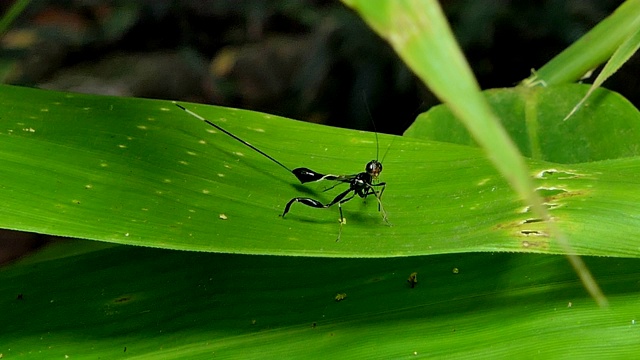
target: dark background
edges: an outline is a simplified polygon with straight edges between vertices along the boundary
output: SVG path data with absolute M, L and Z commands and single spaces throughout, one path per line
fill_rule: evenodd
M 200 102 L 256 110 L 302 120 L 342 127 L 372 130 L 372 119 L 378 132 L 400 134 L 418 114 L 439 102 L 407 69 L 388 45 L 369 29 L 352 11 L 336 1 L 291 0 L 271 1 L 248 0 L 120 1 L 32 1 L 2 37 L 2 76 L 5 83 L 80 92 Z M 458 0 L 441 2 L 454 31 L 483 89 L 514 86 L 577 39 L 614 10 L 622 1 L 557 0 L 545 1 Z M 604 85 L 621 93 L 635 103 L 639 103 L 637 72 L 639 65 L 635 58 Z M 0 4 L 4 13 L 11 3 Z

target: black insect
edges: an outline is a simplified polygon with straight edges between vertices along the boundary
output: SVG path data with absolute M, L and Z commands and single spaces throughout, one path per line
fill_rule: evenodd
M 388 223 L 386 214 L 381 203 L 381 198 L 386 186 L 386 182 L 378 182 L 378 177 L 382 170 L 382 165 L 380 161 L 376 160 L 372 160 L 366 164 L 365 171 L 356 174 L 348 175 L 342 175 L 322 174 L 307 168 L 296 168 L 292 170 L 277 160 L 246 141 L 240 138 L 208 120 L 178 104 L 175 104 L 181 109 L 219 130 L 252 149 L 270 160 L 294 175 L 303 184 L 311 182 L 316 182 L 324 180 L 336 181 L 336 184 L 324 190 L 327 191 L 332 189 L 341 184 L 348 184 L 349 188 L 340 193 L 330 202 L 325 204 L 317 200 L 306 197 L 296 197 L 292 199 L 287 203 L 281 216 L 284 218 L 289 211 L 293 203 L 297 202 L 315 208 L 328 208 L 337 204 L 339 209 L 340 216 L 339 221 L 341 225 L 336 242 L 340 240 L 342 226 L 346 221 L 343 214 L 341 205 L 357 196 L 362 198 L 366 198 L 370 195 L 375 196 L 378 203 L 378 209 L 381 213 L 384 221 Z

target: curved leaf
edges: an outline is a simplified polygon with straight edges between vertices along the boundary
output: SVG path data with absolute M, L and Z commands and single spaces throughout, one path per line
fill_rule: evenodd
M 321 184 L 299 185 L 295 177 L 250 149 L 184 113 L 170 102 L 70 94 L 4 86 L 0 88 L 0 195 L 4 201 L 0 211 L 0 226 L 11 229 L 154 247 L 236 253 L 355 257 L 383 257 L 473 251 L 526 251 L 562 253 L 559 247 L 477 148 L 380 135 L 381 149 L 387 149 L 381 179 L 389 184 L 382 200 L 392 226 L 385 225 L 372 198 L 365 205 L 358 198 L 342 205 L 346 219 L 341 241 L 336 244 L 338 209 L 314 209 L 296 203 L 285 219 L 279 217 L 287 201 L 296 196 L 310 196 L 328 202 L 338 193 L 338 188 L 325 193 Z M 638 183 L 640 160 L 634 158 L 569 166 L 531 161 L 533 180 L 546 200 L 556 223 L 576 241 L 572 244 L 577 253 L 638 257 L 635 237 L 640 231 Z M 302 123 L 254 112 L 216 107 L 191 105 L 187 106 L 252 143 L 290 167 L 305 166 L 321 172 L 356 173 L 375 155 L 375 138 L 373 134 Z

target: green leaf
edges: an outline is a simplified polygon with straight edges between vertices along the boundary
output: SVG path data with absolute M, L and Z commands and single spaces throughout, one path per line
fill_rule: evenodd
M 565 120 L 572 116 L 584 103 L 588 97 L 592 94 L 594 90 L 598 88 L 625 63 L 626 63 L 633 54 L 635 54 L 640 46 L 640 26 L 636 31 L 627 38 L 623 44 L 618 47 L 591 86 L 589 90 L 580 101 L 564 119 Z
M 559 54 L 538 70 L 533 72 L 532 76 L 522 83 L 527 86 L 538 85 L 549 86 L 575 82 L 579 80 L 586 74 L 590 72 L 609 59 L 616 50 L 640 28 L 640 0 L 627 0 L 612 14 L 597 25 L 573 44 Z
M 640 275 L 639 259 L 593 258 L 585 259 L 612 305 L 606 310 L 598 309 L 586 293 L 563 256 L 485 253 L 385 259 L 342 259 L 252 256 L 182 252 L 123 246 L 107 246 L 93 242 L 72 241 L 55 245 L 0 272 L 0 287 L 3 329 L 0 333 L 0 352 L 5 358 L 36 359 L 132 359 L 224 358 L 229 359 L 299 358 L 311 359 L 344 358 L 355 359 L 388 358 L 494 358 L 503 356 L 554 358 L 632 358 L 637 352 L 638 301 L 637 280 Z M 412 289 L 407 282 L 410 273 L 417 272 L 417 285 Z M 336 303 L 336 294 L 347 294 L 345 299 Z
M 295 177 L 260 155 L 222 133 L 211 133 L 212 128 L 185 113 L 170 102 L 71 94 L 4 86 L 0 88 L 0 198 L 0 227 L 11 229 L 136 245 L 191 250 L 253 254 L 276 254 L 350 257 L 383 257 L 475 251 L 529 251 L 562 254 L 562 249 L 529 208 L 524 206 L 477 148 L 380 135 L 381 153 L 385 153 L 382 178 L 388 185 L 382 200 L 392 226 L 384 225 L 375 201 L 352 200 L 342 206 L 347 220 L 340 243 L 335 242 L 338 230 L 338 208 L 314 209 L 296 203 L 285 219 L 279 217 L 287 201 L 296 196 L 309 196 L 328 202 L 338 193 L 338 188 L 324 194 L 322 184 L 299 185 Z M 568 165 L 530 161 L 532 181 L 545 199 L 556 224 L 571 236 L 576 253 L 636 257 L 640 255 L 635 238 L 640 233 L 639 205 L 640 161 L 635 157 L 604 162 Z M 373 134 L 302 123 L 255 112 L 208 106 L 184 105 L 217 123 L 291 167 L 304 166 L 326 173 L 352 173 L 362 171 L 364 164 L 375 156 L 375 138 Z

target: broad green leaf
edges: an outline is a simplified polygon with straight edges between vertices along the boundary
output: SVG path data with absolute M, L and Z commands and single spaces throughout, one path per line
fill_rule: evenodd
M 546 161 L 567 164 L 639 156 L 640 150 L 638 143 L 640 136 L 640 113 L 630 102 L 618 94 L 605 89 L 596 90 L 580 111 L 573 116 L 571 121 L 563 122 L 562 118 L 591 88 L 587 85 L 570 84 L 550 87 L 496 89 L 485 91 L 485 96 L 495 112 L 501 119 L 510 136 L 525 156 Z M 442 105 L 433 108 L 418 117 L 417 121 L 406 131 L 405 135 L 418 138 L 467 145 L 475 145 L 468 132 L 446 106 Z
M 562 254 L 562 249 L 528 207 L 524 206 L 477 148 L 398 137 L 380 136 L 384 167 L 381 179 L 388 184 L 382 200 L 392 226 L 385 225 L 372 198 L 365 204 L 358 198 L 342 205 L 347 220 L 340 243 L 335 242 L 338 230 L 338 208 L 314 209 L 296 203 L 285 219 L 279 217 L 287 201 L 296 196 L 312 196 L 328 203 L 340 190 L 323 191 L 323 184 L 299 185 L 293 175 L 222 133 L 211 133 L 212 128 L 185 113 L 170 102 L 62 93 L 4 86 L 0 88 L 0 195 L 0 227 L 11 229 L 152 247 L 234 253 L 353 257 L 384 257 L 474 251 L 529 251 Z M 578 254 L 639 257 L 636 238 L 640 231 L 639 205 L 640 161 L 637 157 L 593 163 L 567 165 L 530 161 L 532 181 L 549 208 L 556 224 L 575 240 L 571 243 Z M 373 134 L 302 123 L 255 112 L 200 105 L 184 104 L 292 167 L 304 166 L 326 173 L 358 173 L 375 154 L 375 138 Z
M 6 359 L 157 359 L 208 358 L 239 359 L 292 358 L 318 359 L 337 358 L 360 359 L 383 358 L 488 358 L 518 357 L 601 359 L 632 358 L 637 354 L 640 298 L 637 287 L 640 270 L 639 259 L 587 258 L 587 264 L 610 299 L 611 307 L 602 311 L 591 301 L 563 256 L 483 253 L 385 259 L 338 259 L 207 254 L 122 246 L 107 246 L 92 242 L 71 241 L 47 248 L 44 252 L 0 271 L 0 287 L 3 330 L 0 334 L 0 354 Z M 417 284 L 412 290 L 406 280 L 412 272 L 417 272 Z M 345 299 L 336 303 L 336 294 L 347 294 Z

